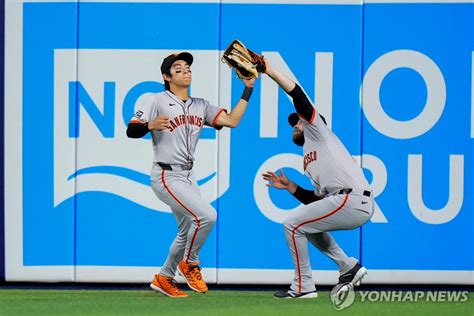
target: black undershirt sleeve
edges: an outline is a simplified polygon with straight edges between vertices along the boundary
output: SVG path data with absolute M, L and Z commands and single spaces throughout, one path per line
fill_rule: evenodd
M 129 123 L 127 128 L 126 135 L 130 138 L 140 138 L 146 135 L 149 131 L 148 127 L 148 123 Z
M 311 119 L 315 110 L 311 103 L 306 96 L 301 88 L 298 84 L 296 84 L 294 89 L 288 93 L 293 99 L 293 102 L 296 110 L 298 114 L 308 121 L 311 121 Z
M 314 191 L 304 189 L 299 186 L 298 185 L 296 191 L 292 195 L 302 203 L 306 205 L 311 203 L 322 199 L 322 197 L 315 195 Z

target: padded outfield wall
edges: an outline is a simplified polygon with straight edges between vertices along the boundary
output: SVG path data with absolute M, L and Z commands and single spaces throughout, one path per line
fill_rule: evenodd
M 203 97 L 227 109 L 236 103 L 244 86 L 219 59 L 224 48 L 236 37 L 298 81 L 351 153 L 361 164 L 375 192 L 377 207 L 372 220 L 360 229 L 333 233 L 348 254 L 358 258 L 370 271 L 366 283 L 407 283 L 474 284 L 473 151 L 474 125 L 474 4 L 470 1 L 417 1 L 292 1 L 127 1 L 5 1 L 4 194 L 4 276 L 9 281 L 146 282 L 158 271 L 178 228 L 168 207 L 156 198 L 149 186 L 152 152 L 150 139 L 130 140 L 124 134 L 135 107 L 146 95 L 164 89 L 159 67 L 163 57 L 175 51 L 187 50 L 195 56 L 191 95 Z M 292 143 L 286 117 L 293 110 L 289 98 L 265 75 L 257 83 L 247 111 L 238 129 L 217 131 L 206 127 L 197 148 L 195 171 L 204 197 L 218 210 L 218 222 L 201 253 L 204 276 L 209 283 L 289 283 L 294 272 L 280 222 L 299 204 L 288 193 L 267 188 L 260 175 L 263 171 L 284 168 L 289 176 L 309 189 L 311 185 L 302 174 L 302 151 Z M 311 248 L 311 260 L 317 284 L 333 284 L 338 276 L 335 264 Z

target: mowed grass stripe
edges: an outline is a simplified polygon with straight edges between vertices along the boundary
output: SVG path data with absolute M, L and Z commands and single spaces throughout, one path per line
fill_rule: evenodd
M 320 292 L 318 299 L 276 299 L 272 297 L 272 292 L 262 291 L 226 291 L 216 290 L 203 294 L 188 292 L 191 297 L 183 299 L 172 299 L 152 291 L 138 290 L 0 290 L 0 315 L 130 315 L 255 315 L 259 316 L 292 315 L 325 315 L 329 314 L 352 315 L 474 315 L 474 293 L 470 293 L 468 302 L 361 302 L 358 294 L 356 300 L 352 306 L 342 311 L 336 311 L 333 307 L 328 292 Z

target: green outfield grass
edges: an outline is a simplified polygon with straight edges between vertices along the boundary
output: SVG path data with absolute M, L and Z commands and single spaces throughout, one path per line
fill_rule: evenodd
M 317 299 L 282 300 L 273 298 L 272 292 L 262 291 L 230 291 L 214 290 L 205 294 L 191 293 L 189 298 L 181 299 L 170 299 L 152 291 L 140 290 L 0 290 L 0 315 L 152 315 L 254 315 L 261 316 L 268 315 L 272 316 L 279 315 L 325 315 L 329 314 L 352 315 L 474 315 L 474 293 L 469 293 L 469 298 L 467 302 L 429 302 L 424 301 L 412 302 L 361 302 L 360 296 L 356 296 L 356 301 L 348 308 L 338 312 L 334 309 L 328 292 L 321 292 Z

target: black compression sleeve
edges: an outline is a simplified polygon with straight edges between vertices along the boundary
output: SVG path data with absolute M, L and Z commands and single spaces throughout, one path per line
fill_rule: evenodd
M 297 186 L 297 188 L 295 192 L 294 191 L 293 196 L 297 199 L 302 203 L 306 205 L 321 199 L 321 197 L 317 196 L 313 191 L 304 189 L 299 186 Z
M 296 84 L 294 89 L 288 93 L 293 99 L 293 102 L 296 110 L 298 114 L 308 121 L 310 121 L 313 117 L 315 109 L 313 107 L 311 103 L 306 96 L 299 85 L 297 84 Z
M 149 131 L 148 127 L 148 123 L 129 123 L 127 129 L 126 133 L 129 138 L 140 138 L 146 135 Z

